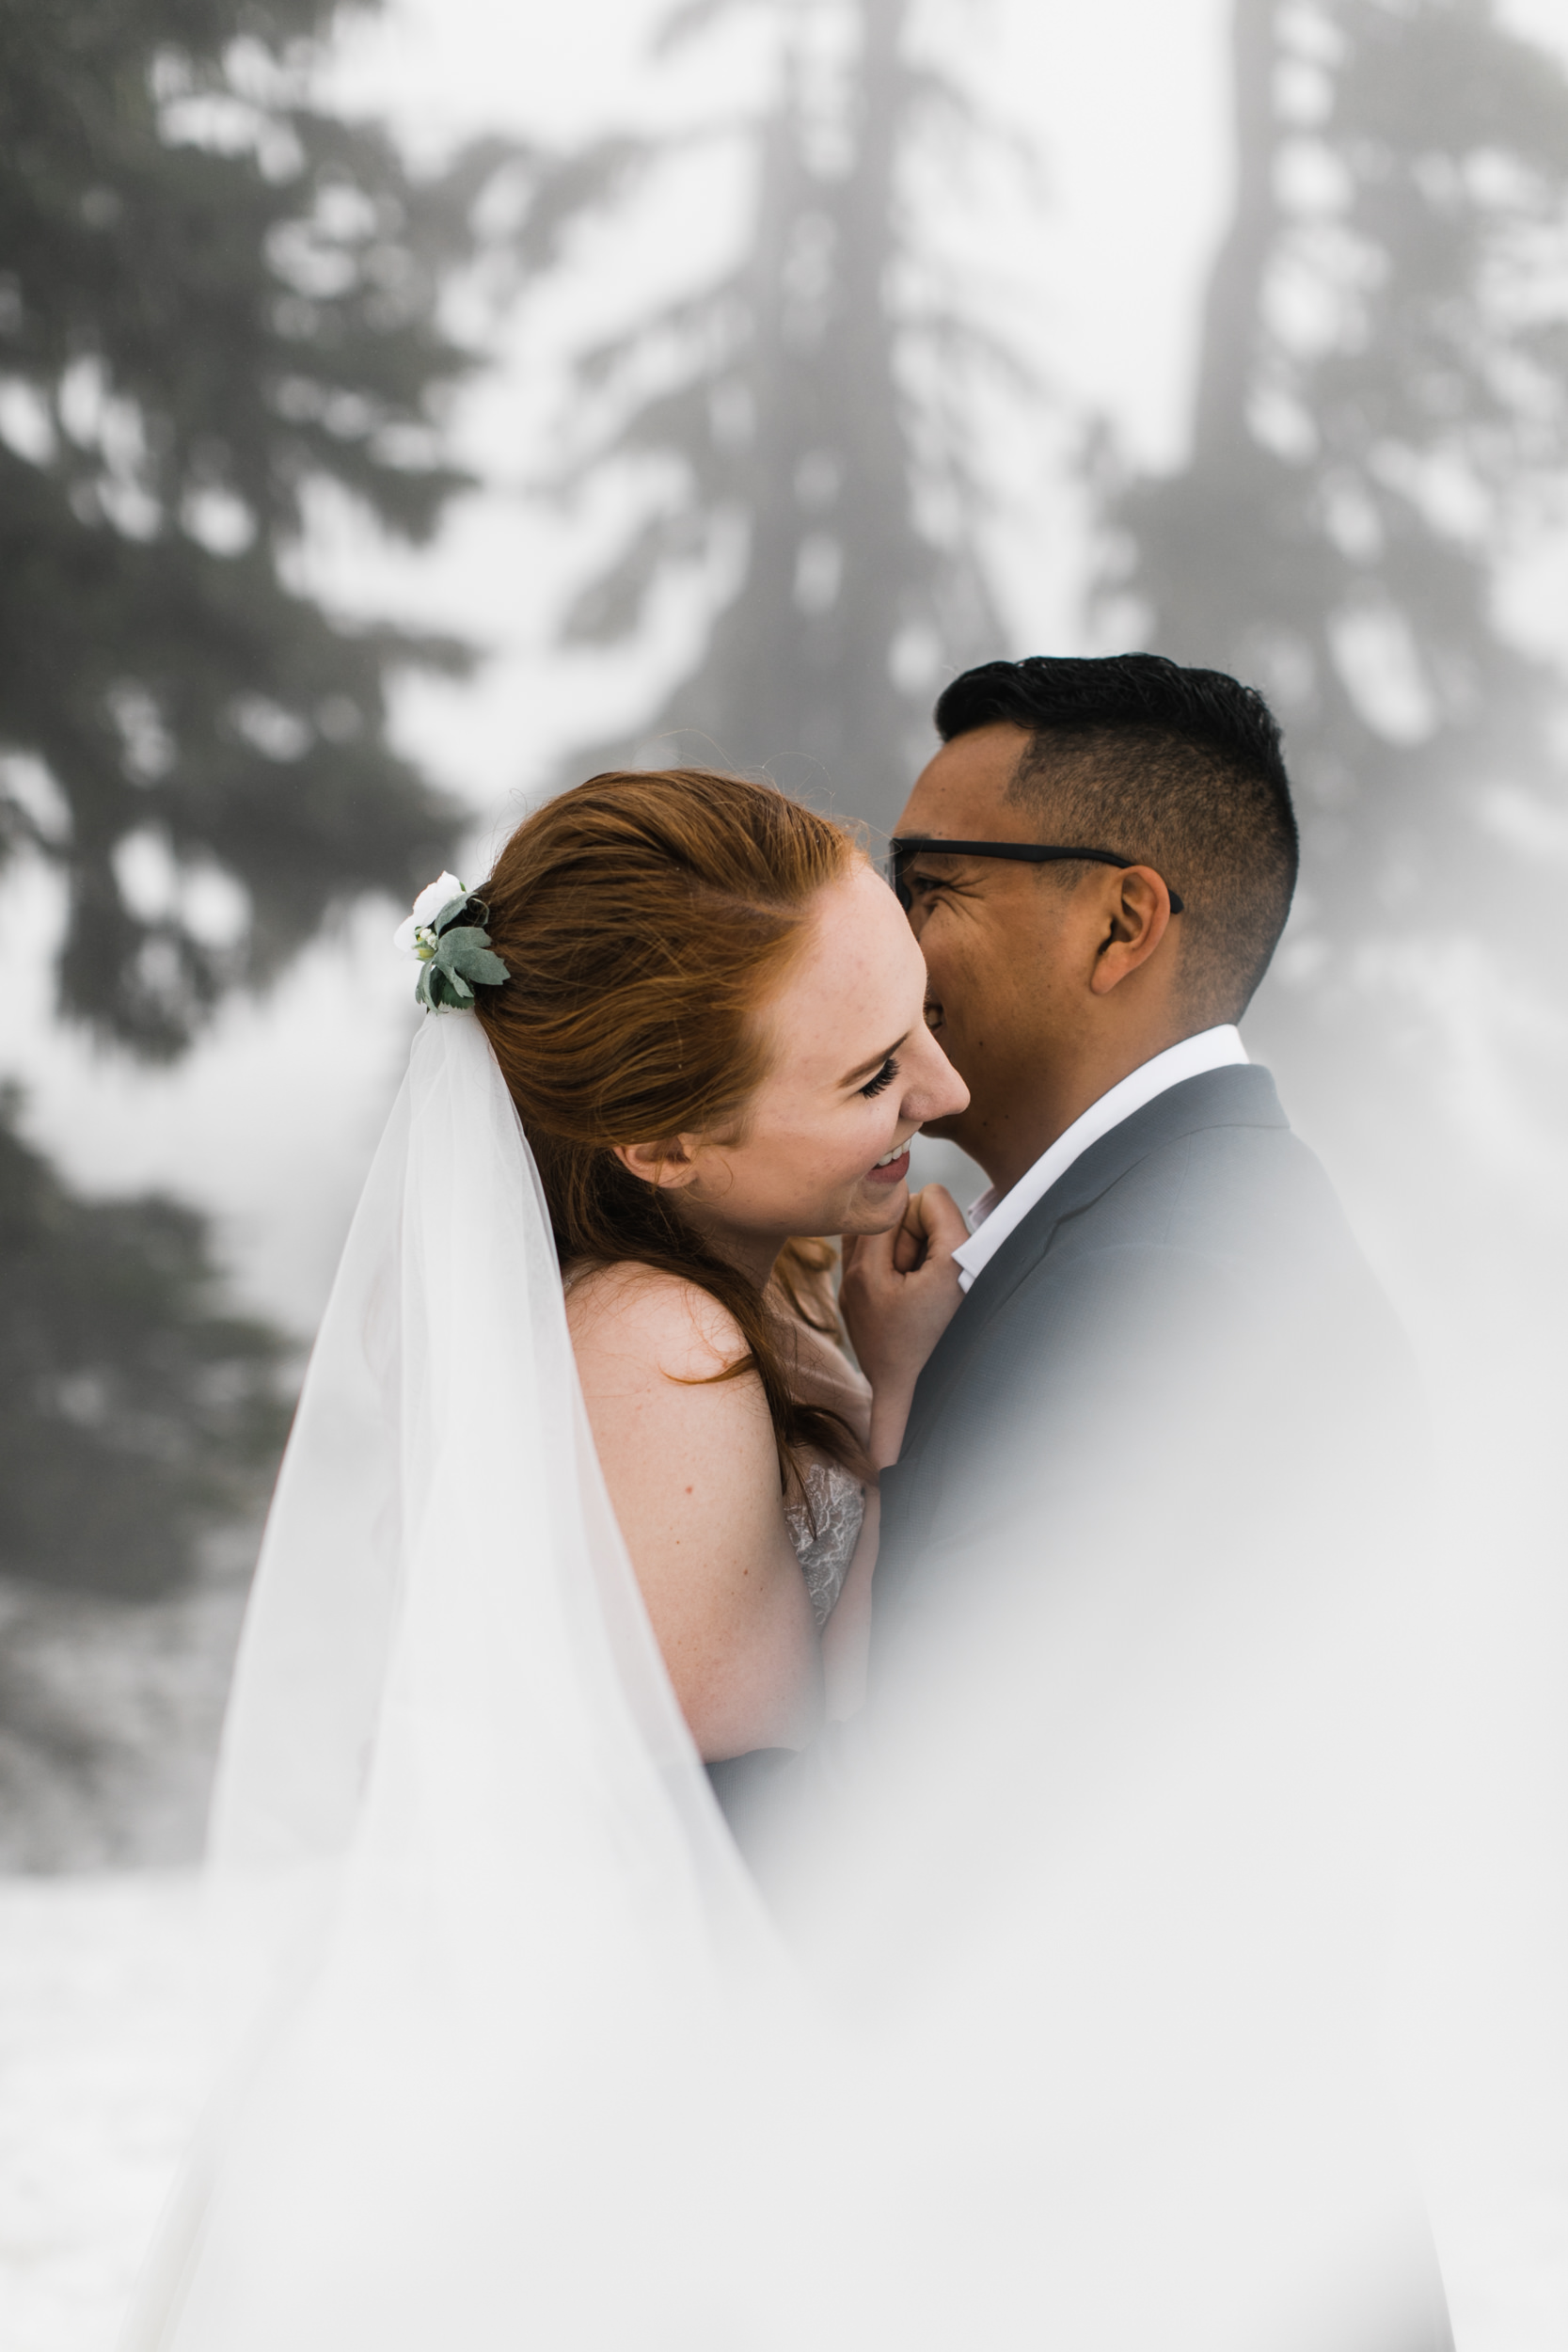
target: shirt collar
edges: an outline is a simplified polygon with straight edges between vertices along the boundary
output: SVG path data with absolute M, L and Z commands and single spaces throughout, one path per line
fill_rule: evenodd
M 973 1231 L 969 1239 L 953 1253 L 965 1293 L 1005 1241 L 1057 1181 L 1090 1146 L 1137 1110 L 1173 1086 L 1213 1070 L 1249 1061 L 1237 1027 L 1224 1024 L 1186 1039 L 1157 1055 L 1111 1088 L 1064 1132 L 1007 1193 L 998 1198 L 993 1186 L 977 1198 L 967 1214 Z

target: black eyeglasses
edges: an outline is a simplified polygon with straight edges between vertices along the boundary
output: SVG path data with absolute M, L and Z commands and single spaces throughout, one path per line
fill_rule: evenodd
M 952 856 L 978 856 L 1035 864 L 1077 861 L 1095 862 L 1126 871 L 1138 862 L 1103 850 L 1012 842 L 1003 843 L 948 839 L 937 836 L 897 836 L 891 839 L 887 876 L 901 906 L 907 914 L 913 903 L 906 877 L 911 861 L 921 852 Z M 1168 892 L 1171 914 L 1183 913 L 1183 899 L 1173 890 Z

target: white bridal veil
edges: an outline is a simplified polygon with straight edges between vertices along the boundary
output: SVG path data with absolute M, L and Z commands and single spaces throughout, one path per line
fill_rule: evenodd
M 215 1805 L 213 1865 L 229 2050 L 225 2081 L 143 2285 L 130 2343 L 171 2347 L 322 2347 L 625 2342 L 628 2312 L 657 2311 L 662 2277 L 684 2259 L 677 2233 L 657 2241 L 662 2180 L 720 2196 L 702 2153 L 719 1987 L 771 1976 L 768 1937 L 670 1691 L 602 1485 L 578 1387 L 547 1218 L 528 1146 L 487 1042 L 471 1013 L 426 1017 L 356 1216 L 312 1358 L 266 1535 L 238 1669 Z M 639 2214 L 654 2249 L 638 2255 Z
M 1406 2352 L 1421 2240 L 1389 2142 L 1322 1832 L 1355 1812 L 1350 1741 L 1343 1791 L 1324 1790 L 1309 1739 L 1333 1631 L 1192 1578 L 1173 1608 L 1168 1560 L 1107 1551 L 1090 1578 L 1054 1577 L 1029 1640 L 990 1676 L 962 1739 L 927 1754 L 915 1714 L 857 1816 L 857 1843 L 822 1846 L 796 1886 L 787 1956 L 729 1839 L 672 1695 L 602 1485 L 578 1391 L 546 1216 L 527 1142 L 479 1024 L 464 1013 L 426 1018 L 361 1201 L 314 1353 L 270 1521 L 240 1661 L 215 1810 L 214 1881 L 229 2014 L 222 2084 L 142 2283 L 123 2352 L 949 2352 L 969 2344 L 1069 2352 Z

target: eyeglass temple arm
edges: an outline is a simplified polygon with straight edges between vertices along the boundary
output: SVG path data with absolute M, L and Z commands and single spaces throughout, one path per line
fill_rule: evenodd
M 1098 849 L 1022 843 L 998 844 L 949 839 L 937 836 L 893 836 L 890 841 L 891 862 L 895 868 L 905 855 L 923 850 L 952 855 L 980 855 L 1017 862 L 1038 863 L 1080 861 L 1100 863 L 1124 871 L 1139 862 Z M 1184 912 L 1184 901 L 1167 885 L 1172 914 Z

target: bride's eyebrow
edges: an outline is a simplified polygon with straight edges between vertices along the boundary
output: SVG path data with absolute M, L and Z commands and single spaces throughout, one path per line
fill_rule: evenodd
M 893 1044 L 881 1051 L 848 1073 L 840 1083 L 843 1088 L 852 1088 L 880 1069 L 906 1041 L 910 1033 L 907 1029 Z

